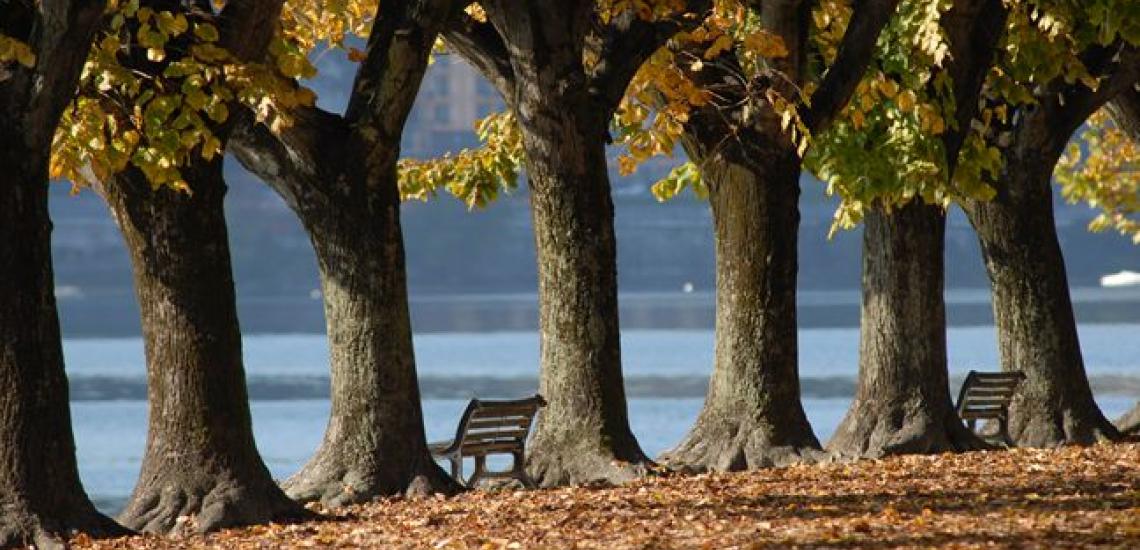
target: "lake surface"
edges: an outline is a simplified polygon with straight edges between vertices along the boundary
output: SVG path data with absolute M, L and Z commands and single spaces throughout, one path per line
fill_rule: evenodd
M 133 486 L 140 466 L 146 431 L 145 374 L 142 341 L 138 338 L 67 340 L 64 349 L 73 390 L 72 410 L 81 477 L 90 495 L 103 510 L 116 513 Z M 296 470 L 319 444 L 328 416 L 327 385 L 327 343 L 321 335 L 266 335 L 244 337 L 244 352 L 253 400 L 251 407 L 259 450 L 275 477 L 284 478 Z M 428 439 L 449 439 L 469 396 L 521 395 L 534 390 L 538 360 L 538 336 L 533 331 L 471 334 L 428 334 L 415 337 L 418 371 L 425 390 L 424 412 Z M 624 372 L 631 387 L 637 387 L 629 402 L 631 426 L 646 452 L 654 456 L 678 443 L 695 418 L 703 401 L 703 383 L 712 365 L 713 331 L 626 330 L 622 335 Z M 800 368 L 804 383 L 804 406 L 818 436 L 826 442 L 846 411 L 856 375 L 858 328 L 821 328 L 800 330 Z M 1140 324 L 1082 325 L 1081 336 L 1087 369 L 1097 390 L 1097 401 L 1112 419 L 1129 409 L 1140 397 Z M 958 379 L 971 369 L 996 370 L 996 339 L 993 327 L 953 327 L 948 332 L 951 375 Z

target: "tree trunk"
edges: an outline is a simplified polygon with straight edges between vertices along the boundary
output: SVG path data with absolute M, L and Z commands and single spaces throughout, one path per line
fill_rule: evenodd
M 302 518 L 307 513 L 278 488 L 257 452 L 252 430 L 241 355 L 241 346 L 223 205 L 225 190 L 221 157 L 183 169 L 193 193 L 180 193 L 167 188 L 154 190 L 139 171 L 131 169 L 101 189 L 130 251 L 142 319 L 147 363 L 149 410 L 148 438 L 139 481 L 120 519 L 126 525 L 147 532 L 206 531 L 233 526 Z M 191 522 L 179 522 L 181 516 L 195 516 Z
M 880 204 L 868 209 L 864 222 L 863 292 L 858 385 L 853 403 L 829 444 L 827 449 L 838 456 L 876 458 L 891 454 L 934 453 L 987 448 L 963 423 L 954 409 L 948 383 L 945 306 L 943 296 L 943 278 L 945 215 L 938 206 L 926 205 L 918 198 L 888 214 Z
M 47 3 L 5 3 L 0 21 L 0 34 L 26 43 L 37 56 L 32 68 L 13 61 L 0 63 L 0 345 L 0 484 L 0 547 L 35 545 L 38 549 L 62 547 L 64 538 L 81 532 L 95 537 L 124 535 L 130 532 L 96 510 L 82 486 L 78 474 L 54 285 L 51 248 L 51 223 L 48 206 L 49 162 L 53 134 L 61 114 L 71 99 L 104 5 L 99 1 L 79 2 L 58 1 Z
M 300 472 L 291 477 L 284 485 L 290 496 L 303 501 L 319 500 L 330 506 L 366 501 L 378 496 L 405 493 L 454 492 L 458 487 L 432 459 L 427 447 L 412 341 L 412 333 L 407 294 L 405 259 L 394 165 L 385 181 L 373 189 L 363 184 L 346 186 L 363 194 L 308 199 L 297 211 L 310 236 L 318 258 L 331 357 L 331 415 L 321 447 Z M 346 176 L 360 181 L 368 176 L 358 173 Z
M 274 137 L 262 126 L 242 125 L 230 142 L 239 160 L 273 187 L 297 214 L 309 236 L 317 256 L 323 294 L 330 351 L 331 389 L 331 415 L 321 446 L 304 467 L 283 484 L 288 494 L 299 501 L 320 501 L 327 506 L 339 506 L 393 494 L 454 493 L 459 487 L 432 459 L 427 447 L 412 341 L 395 159 L 399 154 L 370 155 L 359 134 L 351 133 L 341 117 L 315 109 L 297 111 L 297 125 Z M 364 162 L 384 158 L 386 167 Z
M 1140 401 L 1136 406 L 1117 420 L 1114 424 L 1122 434 L 1130 436 L 1140 436 Z
M 403 243 L 399 218 L 399 207 L 394 180 L 388 197 L 324 210 L 323 215 L 302 217 L 318 256 L 331 358 L 331 415 L 321 447 L 303 468 L 283 485 L 290 496 L 301 501 L 320 500 L 329 507 L 370 500 L 377 496 L 407 493 L 454 492 L 458 486 L 434 463 L 427 449 L 412 343 L 412 334 L 407 298 Z
M 1014 147 L 1008 152 L 996 199 L 971 204 L 966 210 L 979 237 L 986 266 L 993 290 L 993 304 L 1002 370 L 1024 372 L 1027 376 L 1010 406 L 1010 435 L 1018 446 L 1047 447 L 1070 443 L 1085 444 L 1118 439 L 1120 435 L 1095 404 L 1084 368 L 1062 253 L 1056 236 L 1051 187 L 1051 173 L 1061 146 L 1030 137 L 1016 138 Z M 1026 121 L 1020 132 L 1026 134 L 1033 130 Z
M 127 534 L 126 530 L 95 510 L 81 484 L 77 469 L 54 288 L 50 243 L 51 223 L 48 211 L 47 151 L 29 150 L 18 127 L 12 120 L 0 115 L 0 242 L 0 264 L 3 274 L 0 280 L 0 387 L 4 388 L 4 399 L 0 400 L 0 535 L 0 547 L 34 544 L 38 547 L 55 547 L 61 538 L 77 531 L 95 536 Z
M 630 430 L 621 368 L 618 313 L 614 215 L 604 149 L 606 121 L 587 100 L 554 100 L 558 95 L 536 92 L 537 86 L 523 93 L 518 108 L 526 153 L 538 270 L 541 371 L 540 391 L 549 403 L 539 415 L 527 458 L 527 471 L 540 485 L 549 486 L 600 481 L 619 483 L 644 474 L 650 463 Z
M 797 350 L 796 298 L 798 210 L 800 162 L 794 151 L 783 145 L 747 152 L 731 143 L 715 155 L 703 155 L 690 146 L 708 187 L 714 225 L 717 279 L 715 363 L 705 404 L 696 422 L 682 442 L 661 460 L 674 468 L 729 471 L 781 465 L 821 455 L 820 446 L 805 415 L 800 398 Z M 771 140 L 748 140 L 757 144 Z

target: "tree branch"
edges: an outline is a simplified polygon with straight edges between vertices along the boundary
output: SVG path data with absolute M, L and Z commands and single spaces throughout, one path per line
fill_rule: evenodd
M 491 24 L 480 22 L 462 12 L 441 32 L 447 47 L 457 53 L 473 66 L 496 88 L 506 101 L 511 102 L 514 91 L 515 79 L 506 46 L 501 37 Z
M 336 175 L 323 172 L 329 168 L 343 168 L 344 163 L 337 161 L 338 155 L 345 153 L 348 129 L 342 117 L 314 106 L 292 110 L 293 124 L 274 135 L 264 124 L 257 123 L 250 112 L 242 112 L 225 147 L 247 170 L 259 177 L 278 192 L 292 209 L 299 212 L 313 204 L 311 197 L 336 181 Z
M 616 108 L 637 71 L 648 58 L 678 32 L 694 28 L 704 19 L 704 14 L 712 7 L 709 0 L 688 0 L 683 11 L 669 18 L 656 21 L 646 21 L 638 17 L 631 9 L 601 28 L 600 45 L 597 54 L 598 61 L 590 76 L 590 90 L 599 97 L 605 108 L 611 111 Z
M 30 82 L 36 83 L 28 89 L 25 132 L 28 144 L 45 147 L 51 142 L 59 116 L 75 94 L 78 79 L 89 50 L 93 35 L 100 23 L 105 3 L 99 0 L 75 0 L 71 1 L 36 2 L 36 17 L 38 21 L 27 43 L 35 50 L 37 61 L 33 70 L 36 75 Z
M 806 124 L 813 133 L 826 127 L 843 108 L 856 88 L 873 56 L 875 44 L 880 33 L 894 13 L 899 0 L 861 0 L 856 3 L 853 14 L 840 45 L 836 59 L 828 69 L 820 86 L 811 97 L 811 106 L 803 117 Z
M 970 123 L 978 112 L 978 100 L 987 74 L 995 61 L 999 41 L 1003 34 L 1008 13 L 1002 0 L 956 0 L 951 8 L 942 17 L 941 25 L 946 33 L 949 42 L 950 58 L 945 67 L 952 81 L 955 110 L 953 127 L 948 127 L 942 136 L 946 158 L 947 181 L 953 177 L 961 147 L 970 131 Z
M 246 62 L 260 60 L 265 56 L 266 49 L 275 31 L 279 21 L 283 0 L 232 0 L 227 2 L 218 17 L 220 38 L 219 45 L 225 48 L 239 60 Z
M 1109 102 L 1108 107 L 1112 117 L 1116 124 L 1129 135 L 1133 141 L 1140 142 L 1140 90 L 1133 88 L 1122 92 Z
M 366 49 L 365 58 L 357 71 L 345 116 L 350 125 L 374 126 L 386 137 L 398 139 L 420 86 L 435 39 L 452 13 L 451 0 L 388 0 L 380 3 Z
M 1079 82 L 1071 84 L 1058 83 L 1063 86 L 1057 94 L 1053 94 L 1046 100 L 1056 104 L 1052 109 L 1057 115 L 1058 134 L 1063 132 L 1066 139 L 1082 125 L 1086 119 L 1116 96 L 1130 89 L 1140 80 L 1140 48 L 1129 44 L 1117 44 L 1110 47 L 1089 52 L 1084 58 L 1092 73 L 1104 78 L 1095 90 L 1089 88 Z

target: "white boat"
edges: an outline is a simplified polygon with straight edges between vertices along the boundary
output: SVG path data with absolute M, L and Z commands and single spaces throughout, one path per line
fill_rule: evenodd
M 1119 272 L 1102 276 L 1100 279 L 1100 285 L 1103 287 L 1117 287 L 1136 286 L 1140 285 L 1140 273 L 1132 271 L 1124 270 Z

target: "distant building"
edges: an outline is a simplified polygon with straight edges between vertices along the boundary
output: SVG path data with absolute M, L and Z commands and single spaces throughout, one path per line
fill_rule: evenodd
M 437 56 L 425 76 L 413 110 L 406 125 L 402 143 L 402 156 L 417 158 L 428 158 L 477 146 L 479 142 L 474 131 L 475 120 L 504 109 L 504 104 L 496 90 L 475 69 L 454 55 Z

